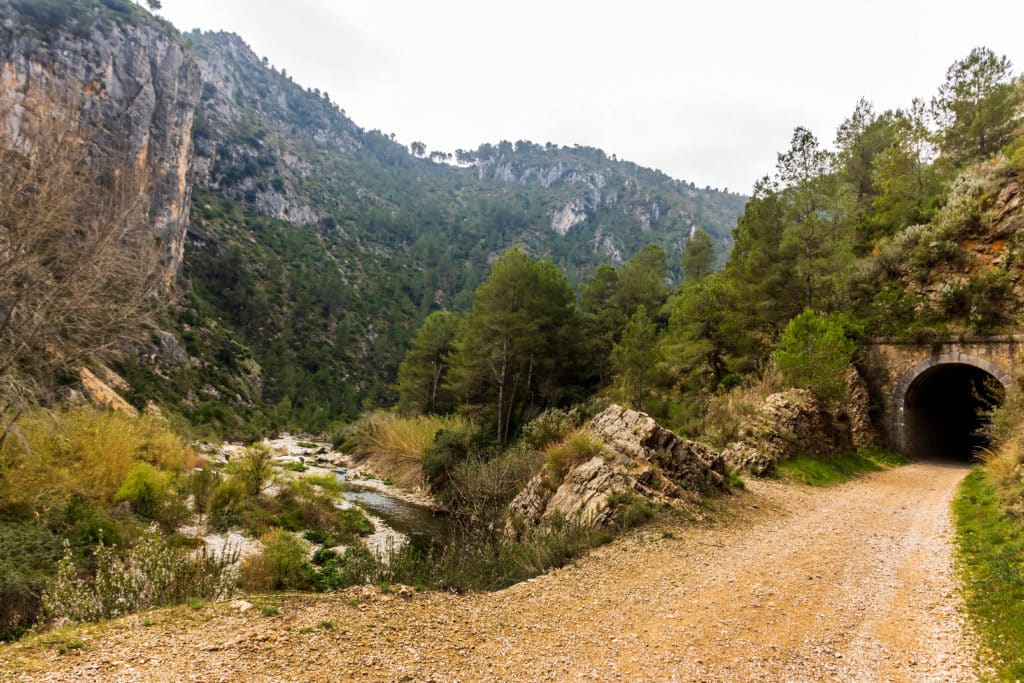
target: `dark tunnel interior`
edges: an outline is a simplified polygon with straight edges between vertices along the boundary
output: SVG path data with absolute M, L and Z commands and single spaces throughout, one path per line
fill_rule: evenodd
M 908 455 L 915 459 L 969 462 L 976 458 L 978 451 L 987 445 L 987 439 L 978 431 L 985 423 L 983 412 L 1002 402 L 1004 391 L 1000 383 L 989 373 L 972 365 L 960 364 L 946 364 L 933 367 L 918 377 L 908 389 L 904 404 Z

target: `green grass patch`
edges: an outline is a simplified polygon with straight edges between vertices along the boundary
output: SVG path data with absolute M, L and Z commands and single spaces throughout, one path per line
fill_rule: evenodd
M 996 671 L 998 680 L 1024 680 L 1024 522 L 1007 514 L 1000 503 L 996 490 L 982 468 L 977 468 L 962 482 L 953 504 L 957 533 L 959 568 L 964 587 L 964 595 L 969 614 L 976 629 L 986 642 L 979 657 Z
M 344 483 L 333 474 L 324 474 L 322 475 L 312 475 L 304 477 L 305 482 L 320 487 L 325 493 L 336 496 L 344 492 L 345 488 Z
M 906 464 L 908 460 L 900 454 L 873 448 L 862 448 L 855 451 L 849 451 L 822 457 L 798 456 L 790 460 L 777 464 L 775 468 L 775 476 L 781 479 L 801 482 L 813 486 L 830 486 L 842 483 L 860 475 Z

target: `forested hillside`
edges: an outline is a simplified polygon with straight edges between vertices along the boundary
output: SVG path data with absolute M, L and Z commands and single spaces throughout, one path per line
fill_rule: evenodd
M 1020 329 L 1024 287 L 1021 270 L 1024 242 L 1020 232 L 1024 138 L 1020 126 L 1022 87 L 1007 60 L 981 47 L 953 65 L 931 101 L 913 100 L 906 109 L 878 112 L 863 99 L 837 131 L 831 148 L 804 127 L 795 129 L 789 149 L 779 154 L 775 173 L 760 180 L 734 231 L 735 244 L 723 270 L 711 273 L 705 238 L 688 243 L 686 279 L 670 292 L 659 275 L 642 277 L 665 268 L 664 253 L 645 250 L 620 269 L 602 265 L 581 286 L 581 304 L 572 322 L 528 298 L 493 301 L 532 276 L 525 264 L 519 277 L 509 279 L 508 268 L 523 256 L 510 253 L 495 267 L 467 316 L 424 325 L 403 365 L 400 386 L 404 405 L 427 411 L 461 406 L 495 424 L 499 441 L 546 406 L 562 400 L 543 387 L 578 388 L 583 395 L 597 387 L 689 434 L 702 434 L 721 447 L 735 432 L 709 433 L 734 417 L 741 398 L 728 392 L 761 383 L 810 388 L 828 405 L 842 401 L 847 367 L 869 361 L 860 350 L 869 335 L 936 341 L 954 334 L 1003 334 Z M 542 367 L 553 357 L 562 377 L 552 381 Z M 535 323 L 523 327 L 519 315 Z
M 362 408 L 392 401 L 396 368 L 413 330 L 432 310 L 465 310 L 489 266 L 506 248 L 518 244 L 534 257 L 552 259 L 577 284 L 602 263 L 622 263 L 650 242 L 662 245 L 668 255 L 667 277 L 680 278 L 679 259 L 692 232 L 703 228 L 712 238 L 716 260 L 723 263 L 731 243 L 731 231 L 746 197 L 704 188 L 611 157 L 599 149 L 503 142 L 472 151 L 430 152 L 417 142 L 408 151 L 382 132 L 358 127 L 326 93 L 302 87 L 255 55 L 237 35 L 193 32 L 183 38 L 201 69 L 204 85 L 194 129 L 193 210 L 182 278 L 191 290 L 182 307 L 167 319 L 191 360 L 180 364 L 177 352 L 157 354 L 157 365 L 142 362 L 125 368 L 135 389 L 134 402 L 155 398 L 195 421 L 230 429 L 232 424 L 251 423 L 253 430 L 286 423 L 321 429 L 332 419 L 355 416 Z

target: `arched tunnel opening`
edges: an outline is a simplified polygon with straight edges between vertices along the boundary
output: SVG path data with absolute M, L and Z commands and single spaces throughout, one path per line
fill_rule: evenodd
M 982 369 L 968 364 L 952 363 L 938 365 L 922 373 L 908 388 L 904 401 L 907 455 L 915 459 L 969 462 L 977 458 L 980 451 L 989 444 L 982 430 L 986 422 L 985 412 L 1002 402 L 1005 392 L 1000 382 L 991 374 Z

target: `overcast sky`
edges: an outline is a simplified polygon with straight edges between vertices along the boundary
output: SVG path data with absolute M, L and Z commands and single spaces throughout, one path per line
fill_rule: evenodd
M 474 149 L 481 143 L 504 139 L 589 145 L 695 183 L 748 193 L 755 179 L 772 170 L 777 152 L 785 150 L 794 126 L 807 126 L 828 144 L 860 96 L 868 97 L 879 110 L 907 105 L 914 96 L 930 98 L 944 78 L 947 67 L 981 44 L 1009 57 L 1018 71 L 1024 66 L 1024 3 L 1019 0 L 956 1 L 872 0 L 839 3 L 820 0 L 706 0 L 702 2 L 639 0 L 612 3 L 569 0 L 409 0 L 164 0 L 162 14 L 181 29 L 228 30 L 239 34 L 260 54 L 305 86 L 325 90 L 359 125 L 395 134 L 400 142 L 423 141 L 432 150 Z

